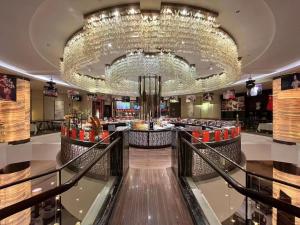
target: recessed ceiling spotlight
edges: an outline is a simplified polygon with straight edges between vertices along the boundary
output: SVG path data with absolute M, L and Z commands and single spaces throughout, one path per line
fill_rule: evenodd
M 211 66 L 210 65 L 209 70 L 213 70 L 213 67 Z
M 240 13 L 240 10 L 236 10 L 235 13 L 238 13 L 236 14 Z
M 180 43 L 185 44 L 185 42 L 183 41 Z
M 110 43 L 108 43 L 108 47 L 112 47 L 112 44 Z
M 91 72 L 93 70 L 90 68 L 88 68 L 88 72 Z

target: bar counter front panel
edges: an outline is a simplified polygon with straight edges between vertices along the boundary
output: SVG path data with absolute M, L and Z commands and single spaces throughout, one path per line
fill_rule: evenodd
M 164 129 L 162 130 L 131 130 L 129 133 L 129 142 L 130 146 L 139 148 L 143 148 L 154 149 L 163 148 L 171 146 L 172 138 L 172 131 L 169 129 Z

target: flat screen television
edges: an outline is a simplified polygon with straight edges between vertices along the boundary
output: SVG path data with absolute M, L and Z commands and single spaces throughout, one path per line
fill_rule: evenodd
M 118 110 L 129 110 L 130 108 L 130 102 L 117 101 L 116 104 L 117 111 Z
M 195 102 L 196 98 L 196 96 L 194 95 L 187 95 L 186 97 L 186 101 L 187 103 L 194 102 Z
M 227 91 L 223 92 L 223 99 L 226 100 L 235 99 L 235 90 L 233 89 L 229 90 L 225 90 Z
M 71 98 L 73 101 L 81 101 L 81 96 L 79 95 L 72 95 Z
M 161 102 L 163 103 L 160 103 L 160 108 L 161 110 L 165 110 L 167 107 L 166 103 L 165 102 Z
M 17 90 L 16 83 L 17 81 L 15 77 L 11 77 L 7 75 L 1 74 L 0 75 L 0 100 L 9 101 L 16 101 L 16 88 Z
M 213 101 L 213 93 L 204 93 L 203 96 L 203 101 Z
M 130 102 L 130 97 L 128 96 L 123 96 L 122 98 L 122 102 Z

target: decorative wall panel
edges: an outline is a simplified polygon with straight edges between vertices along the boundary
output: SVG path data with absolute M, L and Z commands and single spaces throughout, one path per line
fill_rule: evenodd
M 273 81 L 273 138 L 276 140 L 290 142 L 300 142 L 300 127 L 299 123 L 300 119 L 300 88 L 296 89 L 285 90 L 281 90 L 281 79 L 279 78 Z
M 12 142 L 25 140 L 30 138 L 30 83 L 28 80 L 24 80 L 17 78 L 17 97 L 16 102 L 12 101 L 6 101 L 0 100 L 0 124 L 3 124 L 4 130 L 4 138 L 0 138 L 7 142 Z
M 74 141 L 66 137 L 61 137 L 61 161 L 63 165 L 68 162 L 74 158 L 87 151 L 91 146 L 84 146 L 84 142 Z M 97 178 L 105 181 L 109 179 L 110 173 L 110 151 L 106 155 L 96 163 L 89 171 L 87 175 L 88 176 L 93 178 Z M 99 148 L 93 148 L 87 153 L 80 157 L 69 165 L 68 168 L 73 171 L 76 172 L 80 171 L 81 168 L 83 168 L 102 153 L 106 145 L 100 145 Z
M 274 182 L 273 183 L 273 197 L 284 201 L 288 201 L 293 205 L 300 207 L 300 190 L 281 184 Z M 279 218 L 280 218 L 278 222 L 278 216 L 277 209 L 273 207 L 272 212 L 272 224 L 275 225 L 283 224 L 282 220 L 286 220 L 288 221 L 284 221 L 284 224 L 291 224 L 300 225 L 300 218 L 294 217 L 285 213 L 281 212 L 280 214 L 281 214 Z M 300 185 L 300 174 L 292 174 L 287 172 L 281 171 L 275 168 L 273 170 L 273 178 L 280 180 L 282 180 L 292 184 L 299 185 Z M 298 167 L 298 171 L 300 171 L 299 169 Z M 284 198 L 281 197 L 284 196 Z M 292 220 L 293 222 L 290 221 Z
M 0 208 L 3 208 L 25 199 L 31 197 L 31 182 L 25 182 L 11 187 L 0 190 Z M 30 176 L 30 163 L 21 163 L 27 165 L 23 165 L 19 164 L 13 164 L 14 169 L 20 165 L 20 167 L 26 167 L 19 170 L 11 172 L 9 168 L 7 172 L 6 169 L 1 169 L 0 174 L 0 186 L 9 183 L 17 181 L 21 179 L 24 179 Z M 28 225 L 30 224 L 31 216 L 31 209 L 29 208 L 4 219 L 0 221 L 0 225 L 18 225 L 16 224 Z
M 239 137 L 234 139 L 226 141 L 219 142 L 217 146 L 211 146 L 217 151 L 222 154 L 226 156 L 233 161 L 240 164 L 242 160 L 241 145 L 241 138 Z M 199 156 L 193 151 L 192 168 L 192 178 L 196 181 L 207 179 L 214 177 L 218 175 L 213 168 L 209 165 Z M 221 156 L 211 151 L 210 149 L 196 145 L 197 148 L 213 162 L 220 167 L 223 171 L 229 171 L 235 168 L 229 161 L 225 161 Z
M 152 130 L 146 131 L 138 130 L 131 130 L 129 134 L 129 144 L 134 147 L 143 148 L 154 148 L 152 149 L 166 147 L 171 145 L 172 141 L 172 132 L 173 131 L 165 129 L 167 130 L 156 130 L 158 131 Z

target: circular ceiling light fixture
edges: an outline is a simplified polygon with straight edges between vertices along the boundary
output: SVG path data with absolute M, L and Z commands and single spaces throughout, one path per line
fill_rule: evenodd
M 63 58 L 61 65 L 62 77 L 67 82 L 92 92 L 99 92 L 109 94 L 116 94 L 137 96 L 138 92 L 135 80 L 126 78 L 145 74 L 131 74 L 130 64 L 123 71 L 119 70 L 118 74 L 112 72 L 113 64 L 106 68 L 106 79 L 88 74 L 83 74 L 84 69 L 94 64 L 101 63 L 101 59 L 115 55 L 126 55 L 125 60 L 130 60 L 129 54 L 139 49 L 148 53 L 143 56 L 152 56 L 151 53 L 155 53 L 152 58 L 158 59 L 157 52 L 164 52 L 188 56 L 200 63 L 209 63 L 221 69 L 221 73 L 199 78 L 199 74 L 187 76 L 187 80 L 179 78 L 173 79 L 166 79 L 164 83 L 163 95 L 186 94 L 209 91 L 221 88 L 238 80 L 240 76 L 241 66 L 238 56 L 238 48 L 232 37 L 222 29 L 216 21 L 217 14 L 208 10 L 182 5 L 162 4 L 161 10 L 156 12 L 145 12 L 140 10 L 138 5 L 111 8 L 95 12 L 86 16 L 83 28 L 75 34 L 68 40 L 64 49 Z M 179 88 L 178 82 L 184 83 L 184 88 Z M 116 90 L 117 85 L 124 88 Z M 164 68 L 156 69 L 160 73 Z M 156 65 L 164 66 L 164 64 L 157 63 Z M 175 71 L 172 77 L 177 77 Z M 147 68 L 141 68 L 141 72 Z M 172 56 L 175 60 L 179 58 Z M 163 74 L 156 74 L 163 77 Z M 128 83 L 124 83 L 126 79 Z

